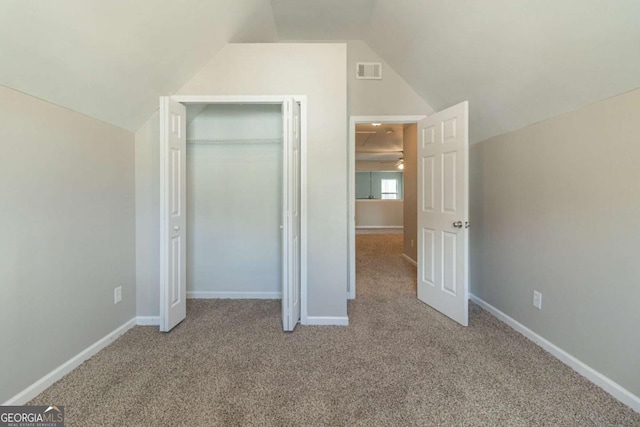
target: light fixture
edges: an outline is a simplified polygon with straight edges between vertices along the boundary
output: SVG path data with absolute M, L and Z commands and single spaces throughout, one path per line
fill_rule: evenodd
M 373 127 L 374 126 L 376 127 L 381 126 L 382 123 L 371 123 Z
M 387 129 L 386 132 L 387 135 L 389 135 L 393 134 L 393 130 L 391 129 Z
M 401 159 L 399 164 L 397 166 L 398 169 L 403 170 L 404 168 L 404 163 L 402 159 Z

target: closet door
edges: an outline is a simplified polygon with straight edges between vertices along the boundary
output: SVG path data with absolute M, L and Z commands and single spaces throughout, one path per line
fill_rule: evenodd
M 170 97 L 160 97 L 160 261 L 160 331 L 168 332 L 186 317 L 186 246 L 185 242 L 186 214 L 186 111 L 184 105 L 170 99 Z
M 282 314 L 283 330 L 292 332 L 300 319 L 301 261 L 301 246 L 300 238 L 301 222 L 300 203 L 301 196 L 300 147 L 301 140 L 300 129 L 300 105 L 292 99 L 286 99 L 283 104 L 283 235 L 282 304 Z

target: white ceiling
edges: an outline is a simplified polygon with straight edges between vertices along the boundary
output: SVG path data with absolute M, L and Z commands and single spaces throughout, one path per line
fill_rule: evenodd
M 296 39 L 338 39 L 352 35 L 352 28 L 359 28 L 361 38 L 390 65 L 435 109 L 439 110 L 465 100 L 470 100 L 471 141 L 479 141 L 577 108 L 640 87 L 640 0 L 454 0 L 381 0 L 365 2 L 359 16 L 349 8 L 341 21 L 330 22 L 316 18 L 330 12 L 318 11 L 324 7 L 337 14 L 344 9 L 338 3 L 310 0 L 272 0 L 279 38 Z M 304 14 L 313 4 L 314 14 Z M 287 15 L 278 13 L 286 5 Z M 365 17 L 369 19 L 364 25 L 361 20 Z
M 314 40 L 360 40 L 367 30 L 375 4 L 377 0 L 271 0 L 274 18 L 277 20 L 278 36 L 280 40 L 287 41 Z
M 437 111 L 467 99 L 471 107 L 471 140 L 478 141 L 640 87 L 640 1 L 634 0 L 314 0 L 183 0 L 179 2 L 147 0 L 55 0 L 41 1 L 3 0 L 0 4 L 0 83 L 132 131 L 138 128 L 157 108 L 158 95 L 174 93 L 227 42 L 268 42 L 280 40 L 364 40 Z
M 137 130 L 157 108 L 159 96 L 172 93 L 189 80 L 226 42 L 276 41 L 276 33 L 270 4 L 263 0 L 192 0 L 170 1 L 142 0 L 51 0 L 41 1 L 1 0 L 0 5 L 0 84 L 5 85 L 129 130 Z
M 356 160 L 361 161 L 385 161 L 398 160 L 402 158 L 403 142 L 403 124 L 382 124 L 378 127 L 371 124 L 357 124 L 356 129 L 355 150 Z

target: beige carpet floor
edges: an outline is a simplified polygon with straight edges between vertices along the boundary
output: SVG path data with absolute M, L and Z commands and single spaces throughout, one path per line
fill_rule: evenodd
M 302 426 L 306 425 L 359 426 L 640 426 L 640 416 L 478 307 L 472 305 L 470 327 L 461 327 L 415 299 L 415 269 L 401 257 L 401 235 L 358 235 L 357 240 L 358 256 L 357 299 L 349 304 L 350 327 L 298 327 L 294 333 L 285 334 L 281 330 L 279 301 L 189 300 L 187 319 L 169 334 L 161 334 L 153 327 L 136 327 L 33 400 L 31 404 L 65 404 L 68 426 Z

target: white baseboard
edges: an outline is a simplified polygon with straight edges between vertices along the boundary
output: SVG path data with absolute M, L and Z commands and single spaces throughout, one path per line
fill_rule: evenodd
M 475 295 L 471 294 L 470 299 L 481 307 L 542 348 L 581 375 L 600 387 L 622 403 L 630 407 L 635 411 L 640 413 L 640 398 L 629 391 L 620 385 L 547 340 L 517 321 Z
M 406 260 L 412 264 L 417 267 L 417 262 L 411 258 L 407 255 L 403 253 L 402 255 Z
M 135 326 L 137 322 L 136 318 L 133 318 L 104 337 L 79 353 L 34 383 L 2 404 L 3 406 L 10 405 L 23 405 L 32 399 L 69 373 L 110 344 L 130 329 Z
M 372 226 L 357 226 L 354 228 L 359 229 L 397 229 L 402 230 L 403 228 L 403 226 L 380 226 L 374 225 Z
M 207 291 L 192 291 L 187 293 L 187 298 L 190 299 L 282 299 L 282 295 L 281 292 L 229 292 Z
M 312 316 L 308 316 L 307 319 L 306 325 L 321 326 L 333 325 L 340 326 L 348 326 L 349 321 L 347 316 L 343 317 L 334 317 Z
M 160 324 L 160 317 L 158 316 L 138 316 L 136 319 L 136 324 L 140 326 L 159 326 Z

